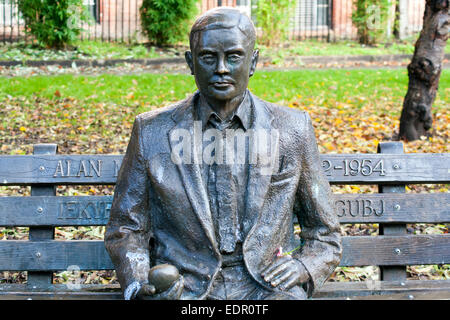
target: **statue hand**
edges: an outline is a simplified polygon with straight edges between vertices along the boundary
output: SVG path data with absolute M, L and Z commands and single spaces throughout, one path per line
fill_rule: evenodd
M 184 280 L 183 276 L 180 275 L 177 281 L 174 282 L 171 287 L 166 290 L 162 292 L 157 294 L 153 294 L 149 299 L 156 300 L 179 300 L 183 291 L 184 287 Z
M 148 283 L 140 283 L 136 281 L 129 285 L 125 291 L 124 296 L 125 300 L 132 300 L 136 299 L 143 300 L 177 300 L 180 298 L 184 288 L 184 278 L 180 275 L 177 281 L 172 284 L 172 286 L 165 291 L 155 294 L 156 290 L 155 286 Z
M 289 254 L 275 259 L 271 264 L 262 271 L 261 275 L 265 281 L 270 283 L 273 287 L 277 287 L 281 290 L 288 290 L 296 285 L 302 284 L 308 281 L 309 276 L 307 271 L 301 262 L 293 258 Z
M 156 289 L 152 294 L 151 299 L 164 300 L 172 300 L 179 299 L 181 295 L 184 288 L 184 278 L 180 274 L 178 270 L 175 266 L 168 264 L 160 264 L 151 268 L 148 275 L 148 282 Z
M 154 286 L 147 283 L 141 283 L 137 281 L 134 281 L 125 289 L 124 294 L 124 299 L 127 300 L 141 299 L 146 296 L 149 296 L 154 294 L 156 290 Z

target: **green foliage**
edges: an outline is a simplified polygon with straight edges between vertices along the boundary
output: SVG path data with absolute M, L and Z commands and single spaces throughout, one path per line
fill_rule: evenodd
M 390 14 L 392 7 L 396 0 L 353 0 L 354 2 L 355 9 L 352 14 L 352 20 L 358 31 L 358 37 L 361 44 L 372 45 L 379 43 L 386 38 L 387 32 L 387 25 L 390 18 Z
M 370 112 L 377 113 L 383 113 L 379 106 L 383 105 L 392 109 L 395 113 L 396 121 L 401 109 L 396 107 L 403 98 L 408 85 L 407 69 L 363 69 L 359 70 L 330 69 L 326 70 L 312 70 L 256 72 L 250 81 L 249 88 L 256 95 L 268 101 L 286 105 L 298 98 L 300 105 L 308 106 L 312 105 L 319 106 L 337 101 L 345 104 L 350 98 L 355 101 L 350 104 L 354 114 L 363 106 L 370 102 L 377 106 Z M 141 75 L 116 75 L 106 74 L 98 76 L 60 75 L 53 76 L 13 77 L 0 77 L 0 101 L 10 96 L 17 97 L 25 97 L 33 101 L 35 96 L 47 99 L 61 99 L 54 94 L 58 90 L 61 97 L 72 97 L 78 100 L 89 101 L 95 103 L 116 103 L 120 105 L 140 106 L 146 104 L 153 106 L 160 106 L 183 99 L 196 90 L 195 82 L 192 76 L 187 74 L 166 74 L 162 75 L 145 73 Z M 436 110 L 446 111 L 450 100 L 450 90 L 440 90 L 435 104 Z M 442 73 L 440 83 L 442 88 L 450 88 L 450 70 L 444 69 Z M 3 118 L 8 122 L 21 117 L 11 116 Z M 94 106 L 92 112 L 99 113 Z M 336 86 L 336 90 L 329 89 Z
M 269 46 L 276 45 L 287 39 L 288 34 L 288 30 L 291 14 L 294 12 L 295 0 L 258 0 L 256 12 L 257 27 L 261 28 L 261 33 L 259 36 L 259 43 Z
M 38 44 L 42 47 L 53 48 L 62 48 L 76 40 L 81 31 L 80 22 L 88 20 L 87 10 L 83 5 L 83 0 L 18 0 L 19 9 L 27 26 L 26 32 L 32 35 L 36 39 Z
M 179 41 L 186 40 L 189 32 L 190 21 L 195 15 L 197 11 L 197 4 L 198 0 L 143 0 L 140 10 L 142 28 L 151 43 L 155 43 L 160 46 L 177 43 Z

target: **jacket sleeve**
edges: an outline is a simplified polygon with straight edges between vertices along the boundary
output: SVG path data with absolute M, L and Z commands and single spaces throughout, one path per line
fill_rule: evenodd
M 341 258 L 342 250 L 340 232 L 340 226 L 334 208 L 332 201 L 331 188 L 323 172 L 313 127 L 309 115 L 305 112 L 305 124 L 301 150 L 301 174 L 294 207 L 294 211 L 298 218 L 301 229 L 301 236 L 303 245 L 300 251 L 293 256 L 301 261 L 308 272 L 310 277 L 309 281 L 306 285 L 306 289 L 308 296 L 312 295 L 313 291 L 324 283 L 338 265 Z
M 115 267 L 117 276 L 122 289 L 125 290 L 132 283 L 137 281 L 141 283 L 147 282 L 150 267 L 149 248 L 149 243 L 151 236 L 149 210 L 149 180 L 143 154 L 140 119 L 138 115 L 134 122 L 131 137 L 117 179 L 110 215 L 105 234 L 105 245 Z

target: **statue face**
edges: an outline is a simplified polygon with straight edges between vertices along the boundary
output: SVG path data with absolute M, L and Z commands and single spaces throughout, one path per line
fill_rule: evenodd
M 244 93 L 248 85 L 249 77 L 253 75 L 256 66 L 258 55 L 257 51 L 253 51 L 249 39 L 237 28 L 229 29 L 215 29 L 200 32 L 197 43 L 194 46 L 192 53 L 186 52 L 186 60 L 192 72 L 195 76 L 197 86 L 202 93 L 204 95 L 211 100 L 230 100 Z

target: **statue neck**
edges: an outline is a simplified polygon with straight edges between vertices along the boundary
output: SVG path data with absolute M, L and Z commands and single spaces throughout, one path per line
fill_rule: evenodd
M 229 100 L 219 100 L 204 96 L 205 99 L 212 109 L 223 119 L 228 119 L 236 110 L 241 104 L 243 101 L 245 97 L 246 92 L 244 92 L 244 93 Z

